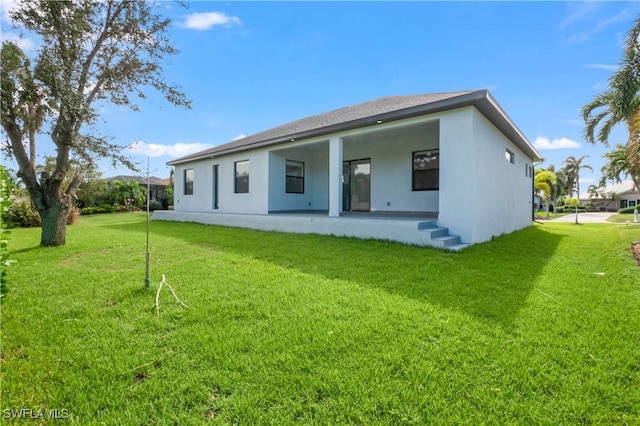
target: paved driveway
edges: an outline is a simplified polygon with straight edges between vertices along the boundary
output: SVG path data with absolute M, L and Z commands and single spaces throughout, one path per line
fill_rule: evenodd
M 578 223 L 611 223 L 605 220 L 616 213 L 610 212 L 579 212 L 578 215 Z M 575 213 L 572 213 L 559 218 L 553 219 L 549 222 L 568 222 L 575 223 Z

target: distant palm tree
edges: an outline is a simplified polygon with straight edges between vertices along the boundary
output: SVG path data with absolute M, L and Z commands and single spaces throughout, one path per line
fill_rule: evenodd
M 607 159 L 607 163 L 601 169 L 602 174 L 601 185 L 605 185 L 607 180 L 617 182 L 621 182 L 625 178 L 630 177 L 634 184 L 636 192 L 640 195 L 640 169 L 637 168 L 636 164 L 629 159 L 634 155 L 630 155 L 630 151 L 629 147 L 618 143 L 614 149 L 603 156 Z
M 605 192 L 604 195 L 605 199 L 610 200 L 608 204 L 609 204 L 610 206 L 611 202 L 619 200 L 621 198 L 621 194 L 617 192 L 613 191 L 608 191 L 610 192 Z M 615 206 L 616 209 L 619 208 L 619 204 L 618 206 L 616 202 L 616 208 Z
M 602 189 L 600 186 L 594 185 L 590 185 L 587 190 L 590 199 L 599 198 L 603 195 Z
M 111 188 L 118 204 L 125 205 L 129 211 L 133 207 L 139 207 L 144 203 L 146 195 L 146 190 L 142 187 L 134 180 L 129 180 L 121 181 L 118 180 L 111 182 Z
M 568 178 L 568 182 L 572 184 L 568 188 L 570 199 L 573 195 L 573 186 L 575 185 L 578 199 L 580 195 L 580 183 L 579 185 L 580 170 L 584 169 L 588 169 L 593 171 L 592 167 L 586 164 L 582 164 L 583 160 L 590 156 L 584 155 L 578 159 L 573 156 L 569 156 L 563 163 L 565 166 L 565 172 Z
M 556 181 L 556 175 L 553 171 L 547 170 L 540 170 L 536 172 L 534 179 L 534 187 L 540 194 L 546 205 L 546 216 L 549 217 L 549 200 L 552 194 Z
M 555 173 L 556 179 L 555 183 L 552 187 L 551 199 L 551 203 L 553 206 L 553 211 L 555 215 L 556 210 L 558 199 L 563 197 L 563 196 L 567 195 L 567 177 L 563 168 L 557 171 L 555 169 L 555 165 L 552 164 L 547 167 L 547 171 L 548 170 Z

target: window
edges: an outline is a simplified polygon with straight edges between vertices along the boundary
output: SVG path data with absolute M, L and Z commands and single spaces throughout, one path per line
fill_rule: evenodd
M 435 190 L 439 189 L 439 150 L 433 150 L 431 151 L 419 151 L 413 153 L 413 164 L 412 191 Z
M 286 193 L 297 193 L 301 194 L 304 193 L 304 164 L 305 163 L 291 160 L 286 160 Z
M 532 178 L 533 178 L 533 167 L 531 166 L 529 166 L 529 177 Z
M 239 161 L 234 163 L 235 175 L 235 187 L 234 189 L 235 193 L 249 193 L 249 160 L 245 160 L 243 161 Z
M 217 210 L 219 207 L 218 202 L 219 194 L 219 187 L 218 183 L 219 179 L 219 165 L 215 164 L 217 165 L 213 165 L 212 174 L 212 187 L 213 191 L 212 196 L 212 202 L 213 200 L 212 208 Z
M 194 170 L 192 169 L 185 169 L 184 172 L 184 195 L 193 195 L 194 174 Z
M 515 164 L 515 154 L 511 151 L 508 149 L 506 149 L 505 154 L 505 156 L 506 160 L 512 164 Z

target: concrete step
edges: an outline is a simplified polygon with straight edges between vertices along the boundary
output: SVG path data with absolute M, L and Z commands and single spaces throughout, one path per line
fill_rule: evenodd
M 433 227 L 431 228 L 426 228 L 420 229 L 419 227 L 419 231 L 422 232 L 429 233 L 431 239 L 433 239 L 439 237 L 443 237 L 449 235 L 449 233 L 448 228 L 440 227 Z
M 438 242 L 442 245 L 438 245 L 441 247 L 447 248 L 454 245 L 461 244 L 461 241 L 459 236 L 451 235 L 445 235 L 447 236 L 442 236 L 434 238 L 433 237 L 431 241 Z
M 448 228 L 438 226 L 437 221 L 432 221 L 418 222 L 418 228 L 419 232 L 429 233 L 429 238 L 435 247 L 444 248 L 449 250 L 458 251 L 469 245 L 462 243 L 460 237 L 455 235 L 450 235 Z
M 429 221 L 423 221 L 418 223 L 418 230 L 424 230 L 436 228 L 439 228 L 437 221 L 433 220 Z

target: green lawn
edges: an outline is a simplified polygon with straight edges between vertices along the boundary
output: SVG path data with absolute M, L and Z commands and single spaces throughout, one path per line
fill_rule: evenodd
M 145 214 L 114 214 L 81 217 L 80 224 L 69 228 L 66 247 L 38 249 L 39 229 L 18 229 L 11 233 L 10 248 L 17 263 L 10 270 L 10 292 L 2 306 L 1 398 L 3 419 L 9 418 L 9 410 L 57 410 L 77 424 L 133 425 L 158 424 L 408 424 L 541 424 L 640 424 L 640 271 L 629 250 L 631 240 L 640 240 L 640 229 L 613 224 L 577 225 L 547 222 L 453 254 L 392 243 L 306 235 L 293 235 L 178 223 L 151 222 L 152 278 L 156 287 L 163 273 L 189 309 L 179 308 L 168 291 L 161 294 L 159 320 L 155 315 L 155 290 L 143 290 L 145 271 Z
M 633 224 L 633 214 L 631 213 L 624 213 L 622 214 L 618 213 L 609 217 L 607 220 L 611 222 L 622 223 L 628 223 L 633 226 L 635 226 L 635 224 Z

